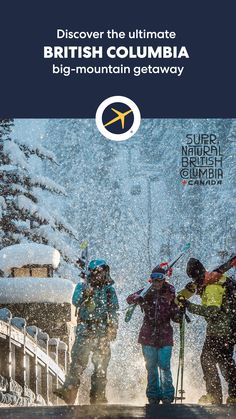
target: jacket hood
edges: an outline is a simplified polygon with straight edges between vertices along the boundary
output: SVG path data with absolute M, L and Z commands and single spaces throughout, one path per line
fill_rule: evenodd
M 191 278 L 196 279 L 204 275 L 206 271 L 205 267 L 203 265 L 199 260 L 194 258 L 190 258 L 187 264 L 186 271 L 187 275 Z

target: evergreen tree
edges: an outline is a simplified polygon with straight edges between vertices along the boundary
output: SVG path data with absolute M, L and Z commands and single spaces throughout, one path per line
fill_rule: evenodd
M 76 258 L 76 251 L 73 247 L 73 240 L 77 240 L 77 234 L 60 214 L 59 211 L 52 211 L 48 204 L 48 199 L 49 193 L 65 196 L 66 194 L 65 189 L 49 178 L 35 174 L 35 167 L 38 159 L 48 161 L 57 164 L 53 153 L 48 150 L 37 143 L 33 144 L 26 141 L 24 142 L 12 138 L 12 129 L 14 125 L 13 120 L 9 119 L 0 119 L 0 159 L 1 163 L 0 174 L 0 225 L 1 229 L 0 238 L 0 249 L 9 245 L 25 242 L 36 242 L 50 245 L 58 249 L 65 261 L 75 262 Z

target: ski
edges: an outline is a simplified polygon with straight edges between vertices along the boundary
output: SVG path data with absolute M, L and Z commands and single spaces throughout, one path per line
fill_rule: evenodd
M 186 243 L 181 250 L 177 256 L 169 262 L 168 263 L 166 268 L 163 268 L 166 272 L 174 266 L 179 260 L 190 248 L 190 243 Z M 128 323 L 131 319 L 134 311 L 138 304 L 131 304 L 127 309 L 125 317 L 125 322 L 127 322 Z M 152 283 L 149 283 L 143 290 L 140 294 L 140 297 L 144 298 L 152 287 Z
M 232 254 L 228 260 L 221 265 L 219 267 L 215 268 L 213 272 L 217 272 L 223 274 L 229 270 L 230 269 L 234 267 L 235 267 L 236 263 L 236 253 Z
M 88 261 L 88 248 L 89 244 L 87 240 L 84 240 L 80 245 L 81 254 L 76 263 L 78 264 L 81 270 L 80 276 L 83 278 L 85 278 L 86 277 Z
M 190 248 L 190 243 L 186 243 L 183 247 L 179 254 L 174 259 L 168 263 L 168 267 L 167 270 L 173 267 L 178 261 Z

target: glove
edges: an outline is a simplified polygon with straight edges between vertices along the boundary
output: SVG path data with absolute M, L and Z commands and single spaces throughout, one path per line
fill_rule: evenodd
M 84 299 L 83 303 L 85 306 L 88 312 L 91 313 L 95 311 L 96 306 L 95 302 L 93 298 L 94 294 L 94 292 L 92 288 L 86 288 L 83 293 L 83 297 Z
M 180 295 L 176 297 L 177 301 L 177 304 L 178 306 L 181 311 L 185 311 L 186 307 L 187 309 L 190 303 L 186 298 L 181 295 Z
M 196 284 L 195 286 L 194 282 L 190 281 L 192 282 L 190 282 L 185 285 L 185 289 L 186 289 L 192 293 L 194 293 L 196 289 Z
M 94 294 L 94 293 L 93 289 L 89 287 L 90 288 L 86 288 L 83 292 L 83 295 L 85 299 L 92 298 Z
M 144 298 L 139 295 L 137 295 L 134 299 L 134 304 L 142 304 L 144 302 Z

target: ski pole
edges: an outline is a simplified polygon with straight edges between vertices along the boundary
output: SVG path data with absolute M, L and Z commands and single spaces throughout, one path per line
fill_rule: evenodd
M 185 318 L 183 315 L 183 319 L 181 323 L 181 360 L 181 366 L 180 364 L 181 370 L 181 376 L 180 389 L 179 394 L 180 392 L 181 404 L 183 401 L 184 398 L 185 400 L 184 394 L 185 392 L 183 388 L 184 369 L 184 352 L 185 346 L 184 348 L 185 338 Z
M 183 388 L 184 372 L 184 365 L 185 345 L 185 320 L 186 320 L 188 324 L 190 322 L 190 318 L 187 316 L 185 312 L 183 312 L 180 323 L 180 341 L 179 358 L 177 374 L 176 386 L 175 397 L 175 402 L 176 404 L 177 400 L 181 400 L 181 404 L 185 398 L 184 395 L 185 392 Z M 180 379 L 180 391 L 179 388 L 179 377 Z M 180 396 L 177 396 L 179 392 Z
M 175 397 L 175 404 L 179 398 L 178 395 L 179 379 L 180 372 L 181 360 L 181 324 L 183 320 L 183 318 L 182 316 L 180 323 L 180 343 L 179 354 L 178 367 L 176 380 Z
M 180 323 L 180 341 L 179 358 L 177 374 L 176 386 L 175 397 L 175 404 L 180 399 L 182 404 L 184 390 L 183 389 L 183 382 L 184 362 L 184 331 L 185 320 L 184 315 L 183 313 Z M 179 378 L 180 380 L 180 391 L 179 388 Z M 178 393 L 180 393 L 180 396 L 178 396 Z

